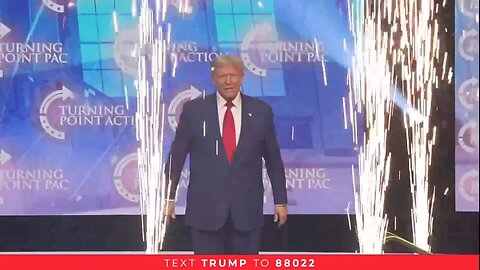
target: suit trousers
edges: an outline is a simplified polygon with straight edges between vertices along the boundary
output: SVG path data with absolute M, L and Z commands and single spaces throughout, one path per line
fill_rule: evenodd
M 260 247 L 260 241 L 261 227 L 255 229 L 250 231 L 241 231 L 235 228 L 230 213 L 223 227 L 217 231 L 207 231 L 191 228 L 192 241 L 194 254 L 258 254 Z

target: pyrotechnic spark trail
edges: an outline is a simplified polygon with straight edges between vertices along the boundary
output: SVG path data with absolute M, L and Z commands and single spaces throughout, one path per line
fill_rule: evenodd
M 165 120 L 165 104 L 163 100 L 163 78 L 167 71 L 168 50 L 170 46 L 172 25 L 166 22 L 167 8 L 167 0 L 156 0 L 151 8 L 149 0 L 142 0 L 139 17 L 139 28 L 138 63 L 137 98 L 136 135 L 139 142 L 138 153 L 138 172 L 141 202 L 140 206 L 142 217 L 142 225 L 144 240 L 147 244 L 146 253 L 158 253 L 162 248 L 167 225 L 166 206 L 167 193 L 170 189 L 172 183 L 164 176 L 163 162 L 164 158 L 163 147 Z M 178 12 L 182 13 L 192 8 L 188 0 L 183 0 Z M 137 10 L 136 1 L 132 1 L 132 15 L 137 17 Z M 175 57 L 173 61 L 172 77 L 175 77 L 175 72 L 178 64 Z M 145 216 L 146 224 L 143 223 Z
M 383 30 L 388 22 L 387 18 L 391 18 L 394 11 L 389 1 L 373 1 L 359 1 L 354 4 L 349 3 L 349 9 L 350 27 L 353 35 L 354 55 L 352 59 L 352 66 L 348 73 L 350 113 L 350 122 L 352 126 L 354 144 L 358 146 L 359 154 L 358 182 L 357 184 L 355 169 L 352 164 L 352 174 L 354 193 L 358 241 L 360 253 L 377 254 L 382 253 L 388 223 L 388 219 L 384 211 L 385 191 L 390 178 L 390 155 L 387 151 L 386 144 L 393 104 L 392 87 L 395 83 L 392 68 L 388 60 L 392 53 L 391 36 Z
M 351 20 L 350 26 L 354 36 L 355 52 L 349 83 L 351 91 L 349 97 L 350 104 L 354 104 L 354 115 L 350 115 L 355 143 L 358 144 L 357 114 L 364 116 L 366 124 L 359 156 L 359 192 L 354 185 L 357 219 L 357 229 L 361 252 L 377 253 L 381 252 L 387 220 L 383 215 L 384 192 L 389 179 L 389 154 L 385 153 L 387 133 L 390 123 L 392 93 L 385 89 L 397 88 L 398 77 L 402 79 L 401 88 L 411 110 L 416 112 L 420 117 L 408 117 L 408 110 L 404 115 L 409 158 L 410 180 L 413 203 L 413 207 L 411 211 L 414 243 L 422 249 L 430 250 L 428 239 L 432 232 L 433 220 L 432 216 L 434 197 L 429 197 L 428 171 L 431 164 L 432 151 L 435 141 L 436 128 L 430 126 L 430 118 L 433 88 L 438 86 L 441 80 L 451 81 L 452 73 L 451 67 L 447 68 L 447 53 L 440 60 L 439 39 L 439 28 L 436 16 L 440 7 L 432 1 L 391 0 L 385 1 L 369 0 L 352 6 L 349 10 Z M 436 66 L 442 64 L 442 72 L 437 71 Z M 391 28 L 390 34 L 384 30 Z
M 166 26 L 163 21 L 158 21 L 160 15 L 153 10 L 166 12 L 166 1 L 156 1 L 154 6 L 150 8 L 148 0 L 142 0 L 139 16 L 139 43 L 137 51 L 139 55 L 138 60 L 137 101 L 136 126 L 136 137 L 139 142 L 138 153 L 138 172 L 141 201 L 140 205 L 144 240 L 147 244 L 146 253 L 158 253 L 162 248 L 166 227 L 166 219 L 164 212 L 166 197 L 165 191 L 168 184 L 163 173 L 163 148 L 165 113 L 165 104 L 162 99 L 163 79 L 166 69 L 166 34 Z M 136 6 L 132 6 L 132 11 L 136 10 Z M 147 224 L 143 224 L 144 219 Z
M 116 11 L 113 11 L 112 14 L 113 24 L 115 33 L 118 33 L 119 29 L 118 28 L 118 20 Z
M 447 53 L 440 59 L 440 50 L 439 27 L 437 19 L 439 5 L 432 0 L 419 1 L 401 0 L 396 4 L 399 13 L 398 22 L 401 32 L 406 34 L 401 37 L 399 55 L 404 81 L 402 88 L 408 104 L 422 116 L 423 121 L 413 121 L 404 115 L 409 161 L 410 183 L 413 203 L 412 210 L 413 243 L 424 250 L 430 251 L 431 247 L 428 240 L 433 230 L 433 210 L 435 191 L 430 197 L 429 192 L 429 169 L 431 164 L 433 147 L 435 143 L 436 127 L 431 127 L 430 118 L 432 107 L 432 98 L 434 87 L 438 87 L 440 80 L 450 80 L 451 69 L 447 67 Z M 436 69 L 441 64 L 441 70 Z M 448 70 L 449 77 L 445 78 Z

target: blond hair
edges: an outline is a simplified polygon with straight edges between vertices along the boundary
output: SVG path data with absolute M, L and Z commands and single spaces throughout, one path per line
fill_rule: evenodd
M 212 76 L 216 68 L 221 68 L 225 66 L 232 66 L 239 71 L 242 75 L 243 77 L 244 73 L 244 64 L 241 58 L 237 56 L 225 55 L 219 55 L 212 61 L 211 66 L 211 72 Z

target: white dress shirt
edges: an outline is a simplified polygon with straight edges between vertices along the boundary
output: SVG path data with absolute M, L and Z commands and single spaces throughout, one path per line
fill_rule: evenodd
M 240 92 L 239 92 L 232 102 L 234 106 L 231 109 L 233 115 L 235 127 L 236 143 L 238 145 L 241 130 L 242 112 L 242 107 L 241 96 Z M 218 115 L 220 131 L 221 136 L 223 136 L 223 122 L 227 107 L 225 106 L 227 102 L 217 91 L 216 94 L 217 99 Z

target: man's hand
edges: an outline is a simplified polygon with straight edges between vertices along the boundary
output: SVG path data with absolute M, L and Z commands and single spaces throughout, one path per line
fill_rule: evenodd
M 175 219 L 175 202 L 173 201 L 166 201 L 166 203 L 164 209 L 164 213 L 167 219 L 167 224 L 171 219 Z
M 286 223 L 287 219 L 288 209 L 286 204 L 284 205 L 279 205 L 275 206 L 274 213 L 274 222 L 278 222 L 278 225 L 276 226 L 280 227 L 284 225 Z

